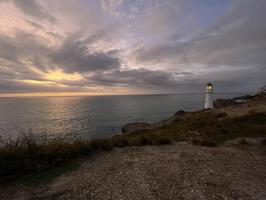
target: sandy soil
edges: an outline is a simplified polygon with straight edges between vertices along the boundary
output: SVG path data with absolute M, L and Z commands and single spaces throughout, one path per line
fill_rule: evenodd
M 110 152 L 104 152 L 91 158 L 86 159 L 77 170 L 61 176 L 57 178 L 48 185 L 29 187 L 22 185 L 0 188 L 0 199 L 14 199 L 18 200 L 27 199 L 58 199 L 91 199 L 95 200 L 102 199 L 148 199 L 152 200 L 161 199 L 218 199 L 216 200 L 224 199 L 228 200 L 239 199 L 247 200 L 258 199 L 266 199 L 266 148 L 257 142 L 247 145 L 235 145 L 234 141 L 219 147 L 210 147 L 194 146 L 185 142 L 177 143 L 164 146 L 129 147 L 121 149 L 117 148 Z

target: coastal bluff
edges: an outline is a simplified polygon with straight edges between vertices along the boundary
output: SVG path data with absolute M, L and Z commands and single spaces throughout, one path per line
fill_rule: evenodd
M 266 94 L 255 95 L 244 102 L 213 109 L 190 112 L 179 111 L 173 116 L 166 120 L 150 125 L 144 129 L 120 135 L 110 139 L 100 140 L 89 148 L 97 147 L 97 151 L 90 150 L 88 155 L 79 156 L 77 160 L 80 165 L 76 168 L 56 176 L 48 182 L 29 183 L 26 179 L 10 182 L 0 183 L 0 199 L 19 200 L 44 200 L 53 199 L 57 200 L 68 199 L 78 200 L 83 199 L 92 199 L 97 200 L 108 199 L 112 200 L 123 199 L 149 200 L 182 199 L 188 200 L 195 199 L 206 200 L 217 199 L 228 199 L 257 200 L 266 199 Z M 108 146 L 112 143 L 113 147 L 99 149 L 100 142 L 108 142 Z M 171 140 L 166 142 L 166 138 Z
M 230 113 L 230 109 L 232 109 L 235 107 L 241 107 L 242 104 L 247 105 L 253 104 L 252 107 L 256 107 L 257 101 L 264 100 L 266 97 L 266 92 L 264 91 L 253 95 L 249 95 L 241 96 L 229 99 L 216 99 L 214 102 L 214 106 L 215 110 L 219 112 L 220 111 L 224 109 L 226 109 L 227 113 Z M 136 132 L 143 130 L 150 130 L 158 128 L 158 127 L 172 123 L 174 121 L 182 120 L 188 112 L 182 111 L 184 110 L 179 110 L 172 116 L 164 120 L 154 123 L 140 122 L 128 123 L 122 126 L 121 131 L 124 134 L 128 134 Z M 242 111 L 247 111 L 251 109 L 244 107 L 246 108 Z M 199 112 L 201 111 L 197 111 L 195 112 Z

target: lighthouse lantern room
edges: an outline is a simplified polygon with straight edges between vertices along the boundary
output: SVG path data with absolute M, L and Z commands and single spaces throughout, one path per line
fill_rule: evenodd
M 213 107 L 213 85 L 209 82 L 206 87 L 206 91 L 205 104 L 205 109 L 212 109 Z

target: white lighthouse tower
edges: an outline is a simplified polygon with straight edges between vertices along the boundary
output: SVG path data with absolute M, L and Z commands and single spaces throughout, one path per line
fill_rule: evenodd
M 209 82 L 206 87 L 206 92 L 205 105 L 205 109 L 212 109 L 213 107 L 213 85 Z

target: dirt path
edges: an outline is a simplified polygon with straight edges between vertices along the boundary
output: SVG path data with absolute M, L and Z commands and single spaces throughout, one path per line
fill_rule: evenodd
M 83 162 L 79 169 L 68 174 L 63 175 L 57 178 L 49 185 L 32 187 L 20 186 L 15 186 L 8 188 L 0 188 L 0 199 L 14 199 L 18 200 L 27 199 L 91 199 L 95 200 L 102 199 L 148 199 L 152 200 L 161 199 L 241 199 L 266 199 L 266 150 L 265 146 L 259 145 L 245 145 L 240 147 L 232 146 L 224 146 L 212 148 L 208 147 L 194 146 L 184 142 L 163 146 L 128 147 L 121 149 L 117 148 L 110 152 L 104 152 Z

